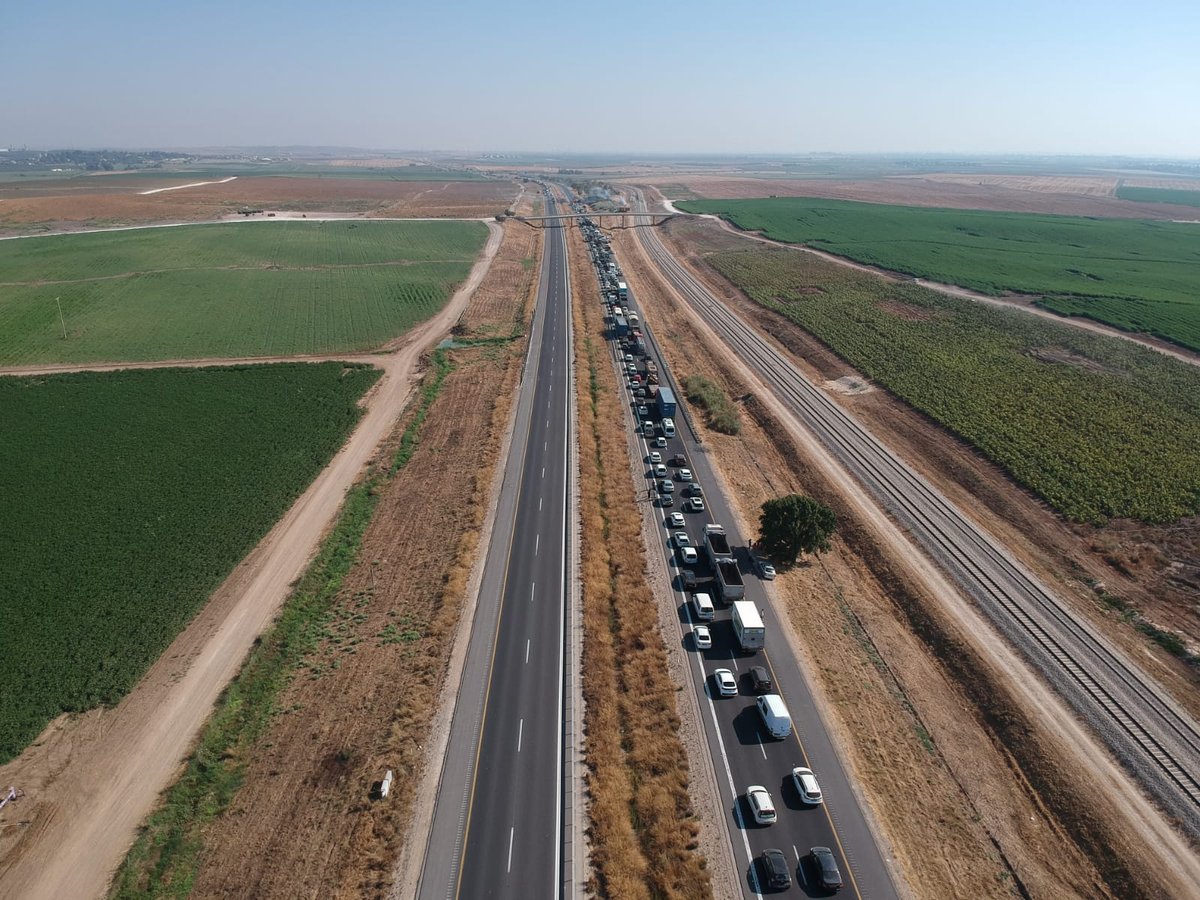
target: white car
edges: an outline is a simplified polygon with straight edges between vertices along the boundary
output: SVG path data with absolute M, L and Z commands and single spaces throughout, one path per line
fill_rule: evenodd
M 775 823 L 777 819 L 777 814 L 770 794 L 764 786 L 758 785 L 752 785 L 747 788 L 746 797 L 755 821 L 758 825 L 769 825 Z
M 736 680 L 730 669 L 721 668 L 717 669 L 713 672 L 713 678 L 719 696 L 726 697 L 736 696 L 738 692 Z
M 692 473 L 690 469 L 685 468 L 681 468 L 678 473 L 678 477 L 680 481 L 692 481 Z
M 671 527 L 683 527 L 685 524 L 685 518 L 681 512 L 674 512 L 670 514 L 669 523 Z
M 676 546 L 680 548 L 689 547 L 691 546 L 690 538 L 685 532 L 679 531 L 673 535 Z
M 626 363 L 634 363 L 634 357 L 631 353 L 627 353 L 623 356 Z
M 642 418 L 648 417 L 648 408 L 643 404 L 638 404 L 636 408 L 637 415 Z
M 695 565 L 698 561 L 698 554 L 695 548 L 690 546 L 686 547 L 682 547 L 680 550 L 681 558 L 684 565 Z
M 654 439 L 654 447 L 665 448 L 668 444 L 667 440 L 665 436 L 660 435 Z
M 658 464 L 654 465 L 654 476 L 657 478 L 665 478 L 667 475 L 667 467 L 659 462 Z
M 823 803 L 823 795 L 814 774 L 811 769 L 804 767 L 793 767 L 792 772 L 792 780 L 802 802 L 811 805 L 819 805 Z
M 776 577 L 776 571 L 773 565 L 769 562 L 762 559 L 758 559 L 758 566 L 760 577 L 764 580 L 774 580 Z
M 652 451 L 649 455 L 649 462 L 656 465 L 662 463 L 662 456 L 660 452 L 656 451 Z
M 705 508 L 703 500 L 699 497 L 691 497 L 688 502 L 690 505 L 690 510 L 694 512 L 703 512 Z
M 704 650 L 712 648 L 712 641 L 711 632 L 708 625 L 696 625 L 693 629 L 693 638 L 696 649 Z

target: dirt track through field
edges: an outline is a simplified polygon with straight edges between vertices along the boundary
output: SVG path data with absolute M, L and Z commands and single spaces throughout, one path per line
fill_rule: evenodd
M 116 709 L 94 711 L 70 721 L 62 716 L 18 759 L 0 769 L 0 781 L 24 790 L 23 799 L 7 808 L 0 839 L 0 895 L 32 899 L 102 897 L 112 874 L 159 794 L 169 783 L 223 688 L 235 674 L 256 637 L 267 627 L 337 514 L 345 494 L 405 407 L 420 356 L 458 320 L 500 246 L 502 229 L 491 223 L 489 241 L 463 285 L 440 313 L 400 338 L 393 352 L 385 355 L 341 357 L 369 361 L 383 369 L 383 376 L 364 400 L 366 413 L 346 444 L 280 521 L 219 588 L 210 601 Z M 157 365 L 227 365 L 237 360 L 193 360 L 149 364 Z M 127 367 L 113 364 L 79 368 L 110 369 Z

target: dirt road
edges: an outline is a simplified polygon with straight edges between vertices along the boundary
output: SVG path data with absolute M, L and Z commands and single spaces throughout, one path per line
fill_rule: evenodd
M 161 791 L 170 783 L 220 692 L 237 671 L 256 637 L 265 629 L 312 556 L 322 535 L 334 520 L 346 492 L 405 407 L 421 354 L 442 337 L 460 316 L 499 248 L 502 229 L 491 223 L 486 249 L 457 293 L 440 313 L 404 336 L 402 344 L 392 354 L 365 357 L 383 369 L 383 376 L 365 398 L 366 412 L 350 439 L 302 496 L 215 593 L 213 598 L 116 709 L 94 711 L 70 721 L 65 716 L 53 723 L 21 757 L 0 769 L 0 781 L 14 784 L 26 792 L 20 803 L 7 806 L 0 832 L 0 895 L 25 898 L 86 898 L 103 896 L 111 875 Z

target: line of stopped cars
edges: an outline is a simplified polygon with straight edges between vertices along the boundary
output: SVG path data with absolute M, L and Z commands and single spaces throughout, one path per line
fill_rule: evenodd
M 706 564 L 712 569 L 713 594 L 732 605 L 732 625 L 741 652 L 755 652 L 764 646 L 765 630 L 756 606 L 744 599 L 744 584 L 722 526 L 708 523 L 693 543 L 685 513 L 705 514 L 704 492 L 682 451 L 665 458 L 670 441 L 676 437 L 676 399 L 670 388 L 660 383 L 659 365 L 650 357 L 637 310 L 610 249 L 607 236 L 586 217 L 580 222 L 600 283 L 610 338 L 618 344 L 617 358 L 630 392 L 636 430 L 647 446 L 646 462 L 657 505 L 666 512 L 664 524 L 679 565 L 680 586 L 689 594 L 692 647 L 699 652 L 713 649 L 713 595 L 701 589 Z M 775 688 L 767 665 L 751 666 L 746 678 L 765 728 L 775 740 L 790 736 L 792 728 L 790 715 Z M 827 847 L 813 847 L 804 861 L 811 872 L 811 883 L 830 892 L 843 887 L 834 853 Z M 775 824 L 779 815 L 769 789 L 756 783 L 747 787 L 743 799 L 755 824 L 763 828 Z M 791 887 L 791 868 L 782 850 L 768 848 L 758 859 L 768 889 L 779 890 Z M 802 805 L 815 809 L 825 802 L 815 774 L 805 766 L 793 767 L 790 780 Z M 716 668 L 711 674 L 710 694 L 717 698 L 734 698 L 740 693 L 738 680 L 729 668 Z M 770 562 L 757 554 L 751 554 L 751 566 L 762 580 L 773 580 L 777 573 Z M 580 203 L 575 211 L 585 212 Z

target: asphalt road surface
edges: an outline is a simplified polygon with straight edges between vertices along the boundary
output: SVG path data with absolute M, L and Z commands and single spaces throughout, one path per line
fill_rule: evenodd
M 418 893 L 422 899 L 558 897 L 563 869 L 562 807 L 564 620 L 568 571 L 567 518 L 570 418 L 571 323 L 565 227 L 549 227 L 546 236 L 538 299 L 518 404 L 517 419 L 456 708 Z
M 692 689 L 696 692 L 730 833 L 746 897 L 768 893 L 758 859 L 766 848 L 780 849 L 789 861 L 792 895 L 822 896 L 808 854 L 813 846 L 831 847 L 844 880 L 843 897 L 886 898 L 898 896 L 887 865 L 847 777 L 797 661 L 780 635 L 783 627 L 765 587 L 753 572 L 746 537 L 738 532 L 727 500 L 718 490 L 707 455 L 684 416 L 681 405 L 675 419 L 677 434 L 662 447 L 652 446 L 657 435 L 636 438 L 646 466 L 645 496 L 662 522 L 660 542 L 675 575 L 673 596 L 678 608 L 679 632 L 664 639 L 680 641 L 691 657 Z M 683 565 L 672 535 L 683 530 L 694 547 L 703 548 L 705 524 L 723 524 L 745 580 L 745 597 L 760 609 L 767 634 L 765 650 L 745 655 L 738 649 L 730 618 L 730 606 L 722 602 L 701 550 L 699 564 Z M 791 736 L 779 742 L 770 738 L 761 723 L 748 677 L 749 666 L 766 666 L 776 693 L 781 694 L 795 723 Z M 648 454 L 657 450 L 666 464 L 679 453 L 685 456 L 694 481 L 703 487 L 704 512 L 685 511 L 677 466 L 667 466 L 675 486 L 673 506 L 663 508 Z M 700 651 L 693 644 L 692 629 L 697 622 L 688 601 L 692 592 L 709 592 L 716 605 L 712 649 Z M 755 825 L 744 794 L 750 785 L 763 785 L 770 793 L 777 811 L 777 822 L 768 826 Z M 791 771 L 796 765 L 813 769 L 825 796 L 824 805 L 804 806 L 792 784 Z M 736 697 L 719 697 L 711 675 L 718 667 L 732 670 L 740 690 Z M 663 382 L 681 395 L 643 318 L 649 360 L 657 361 Z M 641 416 L 627 376 L 623 392 L 633 421 L 660 421 L 652 402 L 646 401 L 646 416 Z M 693 591 L 683 591 L 680 572 L 690 568 L 700 581 Z M 683 527 L 669 527 L 669 514 L 679 511 L 685 516 Z M 612 343 L 619 365 L 624 369 L 624 351 Z M 644 361 L 638 358 L 635 365 L 644 372 Z

